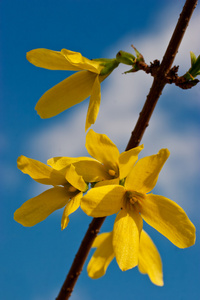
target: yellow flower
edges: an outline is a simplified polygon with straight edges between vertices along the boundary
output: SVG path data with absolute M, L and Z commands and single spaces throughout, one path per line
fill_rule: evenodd
M 144 274 L 148 274 L 148 275 L 153 284 L 160 286 L 163 286 L 163 281 L 162 262 L 158 251 L 155 245 L 151 239 L 146 232 L 142 230 L 140 238 L 139 248 L 138 267 L 139 271 Z M 112 244 L 113 236 L 113 232 L 109 232 L 107 233 L 103 233 L 97 236 L 92 246 L 92 247 L 97 248 L 88 264 L 87 271 L 89 276 L 93 279 L 97 279 L 103 276 L 106 272 L 108 266 L 111 262 L 115 256 L 114 249 Z
M 27 60 L 35 66 L 52 70 L 58 70 L 81 71 L 72 75 L 49 90 L 40 98 L 35 108 L 42 119 L 43 118 L 49 118 L 58 114 L 91 96 L 86 119 L 85 130 L 86 130 L 93 124 L 94 124 L 98 114 L 101 97 L 100 84 L 119 64 L 116 59 L 108 59 L 90 60 L 84 57 L 79 53 L 64 49 L 59 52 L 46 49 L 35 49 L 27 53 Z
M 105 135 L 96 133 L 92 129 L 87 132 L 86 138 L 86 148 L 88 152 L 94 159 L 85 157 L 74 158 L 64 157 L 56 157 L 48 160 L 47 163 L 53 168 L 60 172 L 64 173 L 67 166 L 72 163 L 75 168 L 76 172 L 83 177 L 86 182 L 98 182 L 95 187 L 100 185 L 111 184 L 118 184 L 120 180 L 124 179 L 128 174 L 137 160 L 139 152 L 143 149 L 143 145 L 124 152 L 120 154 L 118 149 L 114 143 Z
M 174 244 L 178 247 L 183 248 L 191 246 L 195 243 L 195 228 L 181 207 L 169 199 L 162 196 L 152 194 L 148 194 L 155 186 L 160 172 L 169 155 L 168 149 L 161 149 L 157 155 L 153 155 L 139 160 L 133 167 L 126 179 L 124 186 L 118 185 L 110 185 L 93 188 L 82 198 L 81 205 L 82 210 L 91 217 L 102 217 L 118 213 L 114 223 L 113 234 L 113 245 L 114 251 L 118 265 L 122 270 L 126 270 L 132 268 L 138 264 L 139 246 L 140 235 L 143 227 L 143 219 L 150 225 L 170 240 Z
M 14 212 L 14 219 L 18 222 L 24 226 L 33 226 L 47 218 L 48 216 L 56 210 L 61 208 L 65 206 L 62 218 L 61 224 L 61 228 L 64 229 L 68 224 L 69 220 L 68 216 L 76 210 L 77 210 L 80 205 L 80 201 L 84 192 L 87 190 L 87 185 L 81 176 L 77 174 L 73 166 L 74 165 L 69 165 L 66 169 L 64 174 L 36 160 L 31 159 L 24 156 L 20 156 L 17 161 L 18 167 L 23 173 L 27 174 L 36 181 L 42 184 L 48 185 L 52 185 L 54 187 L 35 197 L 30 199 L 26 202 L 18 209 Z

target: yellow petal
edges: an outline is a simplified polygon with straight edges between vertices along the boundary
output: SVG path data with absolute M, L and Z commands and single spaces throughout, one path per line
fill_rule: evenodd
M 23 204 L 20 208 L 15 211 L 14 216 L 15 221 L 16 221 L 24 226 L 29 226 L 27 227 L 33 226 L 42 221 L 46 219 L 50 214 L 66 205 L 69 199 L 69 195 L 63 187 L 54 187 L 33 198 L 30 199 Z
M 144 147 L 142 144 L 141 146 L 139 146 L 124 152 L 120 154 L 119 158 L 119 162 L 120 178 L 121 179 L 125 178 L 130 172 L 138 158 L 138 155 L 140 152 Z
M 185 248 L 191 246 L 195 243 L 195 227 L 189 219 L 183 209 L 178 205 L 176 203 L 165 197 L 151 194 L 149 194 L 142 200 L 140 210 L 142 218 L 151 226 L 153 227 L 172 242 L 175 245 L 180 248 Z
M 82 199 L 81 204 L 81 209 L 88 215 L 94 217 L 102 217 L 110 215 L 117 213 L 120 209 L 122 205 L 123 198 L 126 191 L 125 190 L 123 186 L 109 185 L 93 188 L 89 191 L 87 193 Z
M 162 262 L 158 251 L 155 245 L 151 239 L 148 235 L 144 230 L 142 230 L 140 238 L 139 254 L 139 258 L 138 267 L 139 271 L 144 274 L 148 274 L 148 275 L 150 279 L 155 285 L 162 286 L 164 285 L 163 281 Z
M 83 179 L 82 176 L 78 175 L 75 170 L 75 167 L 73 165 L 69 165 L 66 169 L 66 172 L 65 177 L 68 182 L 74 187 L 79 190 L 85 192 L 87 189 L 87 185 Z
M 91 125 L 95 123 L 99 110 L 101 99 L 101 90 L 100 85 L 99 76 L 97 75 L 93 86 L 91 95 L 88 109 L 87 114 L 85 127 L 85 131 L 87 131 L 87 130 Z
M 101 239 L 101 244 L 100 242 L 97 249 L 94 253 L 87 267 L 88 276 L 92 278 L 92 279 L 96 279 L 101 277 L 105 274 L 108 267 L 108 266 L 113 259 L 114 258 L 114 254 L 112 244 L 112 232 L 108 233 L 105 233 L 98 236 L 98 237 L 103 235 L 103 239 Z
M 46 92 L 39 100 L 35 108 L 37 112 L 41 118 L 49 118 L 55 116 L 60 113 L 69 108 L 81 102 L 87 98 L 91 95 L 92 89 L 96 75 L 96 74 L 86 71 L 82 71 L 72 75 L 55 86 Z
M 153 189 L 156 184 L 159 174 L 165 162 L 169 156 L 170 152 L 166 149 L 161 149 L 158 153 L 158 154 L 142 158 L 135 165 L 132 170 L 127 177 L 125 184 L 126 188 L 132 190 L 134 190 L 141 193 L 147 193 Z
M 70 200 L 67 204 L 63 212 L 61 223 L 61 229 L 64 230 L 67 226 L 69 222 L 69 218 L 68 216 L 74 212 L 79 208 L 81 199 L 83 194 L 82 193 L 81 191 L 80 193 L 79 193 Z
M 114 224 L 113 233 L 113 247 L 117 262 L 121 271 L 125 271 L 134 267 L 138 264 L 139 247 L 139 243 L 140 233 L 142 229 L 143 225 L 142 219 L 140 215 L 134 210 L 127 212 L 126 210 L 122 209 L 117 216 Z
M 92 60 L 90 60 L 82 56 L 81 53 L 72 51 L 66 49 L 62 49 L 61 52 L 68 62 L 73 66 L 81 68 L 82 70 L 86 70 L 99 74 L 102 68 L 102 66 L 100 66 L 100 62 Z
M 59 171 L 64 169 L 71 164 L 74 164 L 75 162 L 82 161 L 97 161 L 92 158 L 86 157 L 79 157 L 75 158 L 69 157 L 54 157 L 50 159 L 48 159 L 47 164 L 54 168 L 54 169 L 59 170 Z
M 39 67 L 52 70 L 69 70 L 73 71 L 82 70 L 82 68 L 78 67 L 75 66 L 68 61 L 66 59 L 62 53 L 57 51 L 54 51 L 42 48 L 38 48 L 40 49 L 35 49 L 28 52 L 26 56 L 27 60 L 34 65 L 38 67 Z
M 92 245 L 92 248 L 98 248 L 107 238 L 112 236 L 112 232 L 105 232 L 107 233 L 102 233 L 96 236 L 96 237 Z M 111 241 L 112 243 L 112 239 L 111 237 Z
M 54 157 L 52 158 L 47 160 L 47 164 L 51 166 L 53 169 L 57 170 L 61 173 L 65 175 L 66 171 L 66 168 L 70 165 L 77 161 L 77 158 L 65 157 Z
M 110 177 L 108 173 L 106 171 L 103 165 L 99 162 L 95 160 L 91 161 L 86 160 L 82 161 L 79 161 L 73 164 L 75 168 L 77 173 L 83 176 L 83 179 L 87 182 L 98 182 L 104 180 L 110 179 Z
M 86 138 L 86 147 L 89 154 L 96 159 L 102 163 L 103 163 L 107 170 L 112 169 L 114 170 L 117 175 L 118 171 L 118 164 L 119 152 L 117 148 L 113 142 L 104 134 L 101 134 L 95 133 L 92 129 L 87 133 Z
M 65 177 L 59 172 L 44 164 L 36 160 L 32 159 L 29 158 L 22 155 L 18 158 L 17 163 L 18 168 L 24 173 L 27 174 L 36 181 L 43 184 L 50 185 L 63 185 L 67 182 L 66 181 Z
M 96 182 L 108 179 L 112 178 L 111 177 L 106 171 L 103 165 L 95 159 L 87 157 L 72 158 L 64 157 L 55 157 L 53 158 L 48 160 L 47 163 L 55 169 L 58 170 L 64 174 L 65 174 L 66 167 L 70 164 L 73 164 L 77 173 L 77 174 L 81 175 L 86 182 Z

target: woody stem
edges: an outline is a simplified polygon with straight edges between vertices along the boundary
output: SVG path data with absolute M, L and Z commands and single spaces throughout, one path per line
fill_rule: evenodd
M 178 49 L 190 20 L 193 12 L 197 4 L 198 0 L 186 0 L 185 4 L 183 8 L 172 36 L 160 66 L 155 77 L 151 88 L 139 117 L 126 148 L 126 151 L 139 145 L 140 142 L 146 129 L 149 124 L 150 119 L 158 100 L 166 83 L 166 75 L 169 71 L 177 53 Z M 84 264 L 91 248 L 92 244 L 104 221 L 105 217 L 101 218 L 94 218 L 91 223 L 83 239 L 79 249 L 76 255 L 70 270 L 65 280 L 58 296 L 55 300 L 66 300 L 70 297 L 77 280 L 82 270 Z

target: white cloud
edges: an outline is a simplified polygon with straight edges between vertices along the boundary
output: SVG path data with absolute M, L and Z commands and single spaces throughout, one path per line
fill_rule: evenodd
M 181 204 L 184 203 L 186 209 L 188 193 L 184 185 L 187 179 L 192 180 L 199 176 L 199 168 L 197 163 L 200 147 L 198 140 L 198 123 L 191 123 L 189 122 L 178 128 L 174 128 L 177 116 L 172 107 L 166 111 L 160 103 L 155 112 L 143 140 L 145 147 L 143 154 L 146 155 L 157 153 L 160 148 L 167 147 L 171 151 L 171 155 L 163 172 L 160 177 L 159 184 L 163 191 L 168 192 L 168 195 Z M 125 148 L 129 138 L 152 82 L 152 78 L 144 73 L 130 74 L 122 75 L 122 72 L 129 68 L 122 66 L 109 77 L 106 82 L 102 84 L 102 101 L 98 118 L 96 123 L 92 128 L 97 132 L 107 134 L 116 144 L 122 152 Z M 61 116 L 52 120 L 51 126 L 42 128 L 40 132 L 37 131 L 28 141 L 29 153 L 35 158 L 45 160 L 50 157 L 62 155 L 69 156 L 76 156 L 85 155 L 86 151 L 84 147 L 85 141 L 85 137 L 84 126 L 88 103 L 88 100 L 82 104 L 78 105 L 70 110 L 70 115 L 65 113 Z M 168 43 L 170 37 L 174 27 L 170 25 L 160 29 L 156 33 L 152 33 L 134 40 L 134 44 L 142 53 L 148 63 L 156 58 L 161 59 Z M 187 32 L 179 50 L 175 64 L 180 64 L 182 74 L 189 68 L 190 62 L 189 51 L 191 50 L 197 54 L 199 50 L 199 19 L 196 15 L 191 21 Z M 130 34 L 115 44 L 113 48 L 108 50 L 108 58 L 111 52 L 116 54 L 120 49 L 131 51 L 132 36 Z M 187 94 L 194 99 L 183 103 L 187 112 L 187 106 L 199 108 L 199 86 Z M 174 95 L 175 99 L 180 92 L 177 88 Z M 165 95 L 170 94 L 170 88 L 165 90 Z

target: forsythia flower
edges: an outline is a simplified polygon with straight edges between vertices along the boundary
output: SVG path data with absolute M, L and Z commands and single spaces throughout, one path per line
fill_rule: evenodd
M 58 114 L 91 96 L 87 114 L 85 129 L 86 130 L 93 124 L 94 124 L 98 114 L 101 97 L 100 84 L 119 64 L 116 59 L 104 59 L 90 60 L 84 57 L 79 53 L 64 49 L 59 52 L 46 49 L 35 49 L 27 53 L 27 60 L 35 66 L 52 70 L 59 70 L 82 71 L 72 75 L 49 90 L 40 98 L 35 108 L 42 119 L 43 118 L 49 118 Z
M 139 246 L 138 265 L 139 271 L 144 274 L 148 274 L 148 275 L 153 284 L 160 286 L 163 286 L 163 281 L 162 262 L 158 251 L 152 240 L 144 230 L 141 231 Z M 107 233 L 103 233 L 97 236 L 93 243 L 92 247 L 97 248 L 89 262 L 87 269 L 89 277 L 95 279 L 99 278 L 105 274 L 108 266 L 111 262 L 115 256 L 115 255 L 112 243 L 113 236 L 113 232 L 109 232 Z
M 43 184 L 48 185 L 53 185 L 53 188 L 50 189 L 33 198 L 30 199 L 26 202 L 18 209 L 14 212 L 14 219 L 18 222 L 25 226 L 33 226 L 47 218 L 48 216 L 56 210 L 66 206 L 63 213 L 61 224 L 61 228 L 64 229 L 67 225 L 69 221 L 68 216 L 76 210 L 77 210 L 80 205 L 80 201 L 84 192 L 87 190 L 87 185 L 81 176 L 77 174 L 73 166 L 74 165 L 69 165 L 66 169 L 64 174 L 36 160 L 31 159 L 21 155 L 18 159 L 18 167 L 23 173 L 27 174 L 31 177 L 36 181 Z
M 95 186 L 110 184 L 118 184 L 120 180 L 125 178 L 128 174 L 137 160 L 139 152 L 143 149 L 143 145 L 124 152 L 120 154 L 118 149 L 114 143 L 105 135 L 96 133 L 92 129 L 87 132 L 86 138 L 86 148 L 88 152 L 94 159 L 85 157 L 76 158 L 62 157 L 56 157 L 48 160 L 47 163 L 53 168 L 63 173 L 64 173 L 67 166 L 72 163 L 75 168 L 76 172 L 83 177 L 86 182 L 97 182 Z
M 155 186 L 160 172 L 169 155 L 168 149 L 161 149 L 158 154 L 147 157 L 141 159 L 135 164 L 125 180 L 124 186 L 118 185 L 109 185 L 93 188 L 81 199 L 81 207 L 86 214 L 93 217 L 102 217 L 118 213 L 113 228 L 113 247 L 117 262 L 119 266 L 122 270 L 126 270 L 135 267 L 138 263 L 140 235 L 143 227 L 143 219 L 150 225 L 170 240 L 174 244 L 178 247 L 183 248 L 191 246 L 195 243 L 195 228 L 181 207 L 174 202 L 162 196 L 152 194 L 148 194 Z

